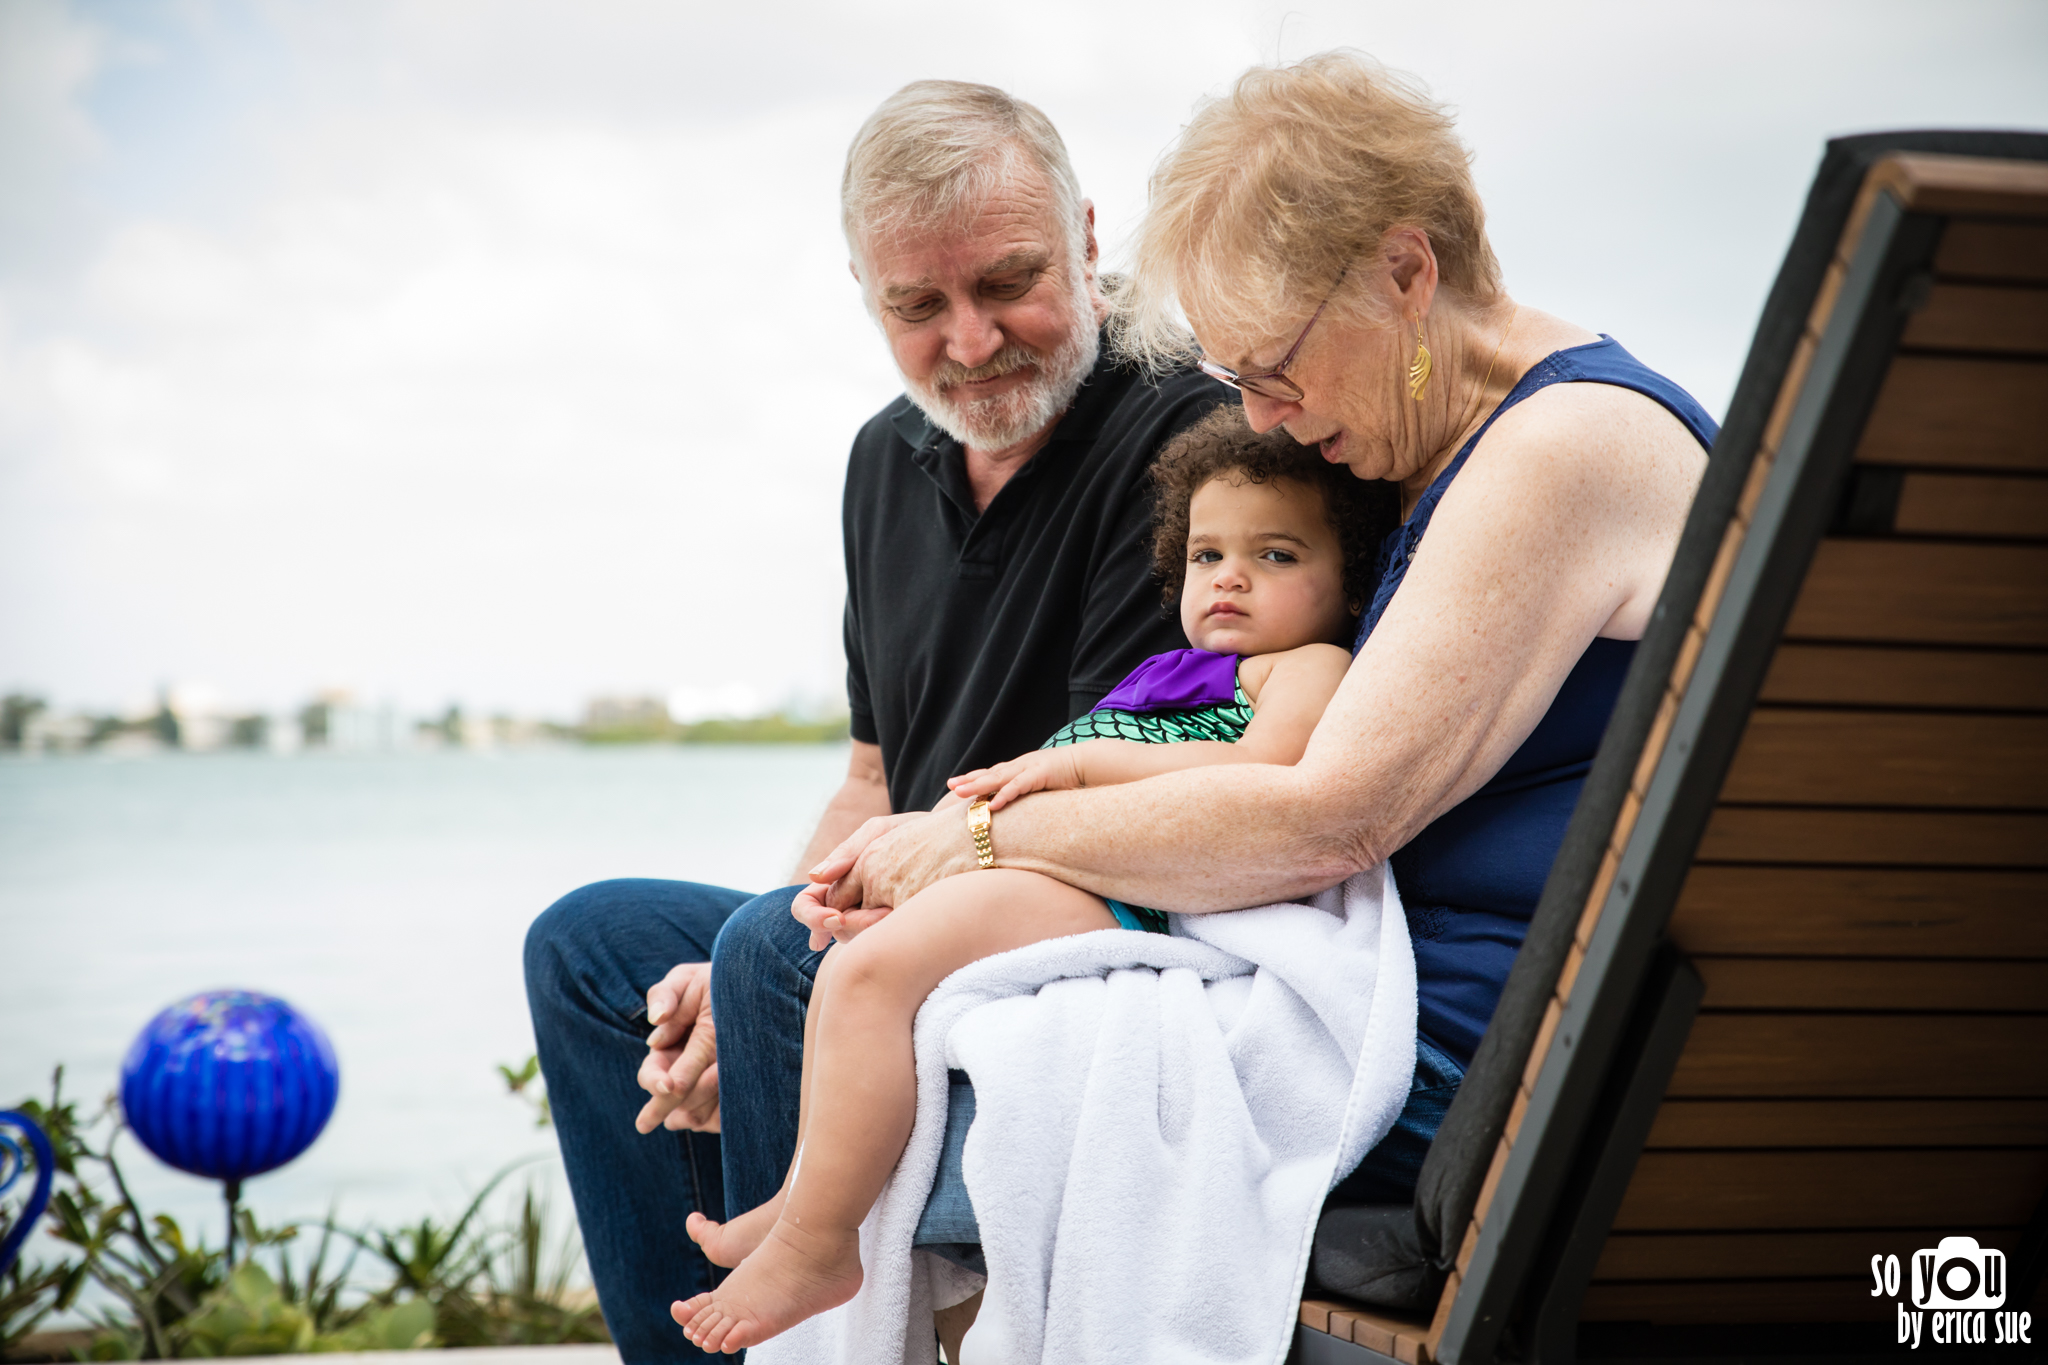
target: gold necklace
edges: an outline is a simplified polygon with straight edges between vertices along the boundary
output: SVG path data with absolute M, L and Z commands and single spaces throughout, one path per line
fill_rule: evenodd
M 1506 339 L 1511 333 L 1519 314 L 1519 303 L 1517 303 L 1511 315 L 1510 321 L 1497 344 L 1481 387 L 1481 401 L 1483 405 L 1485 389 L 1489 384 L 1500 353 Z
M 1490 383 L 1499 355 L 1519 316 L 1519 302 L 1511 313 L 1510 322 L 1497 343 L 1481 387 L 1480 402 L 1483 407 L 1485 389 Z M 1404 524 L 1413 509 L 1408 503 L 1405 491 L 1402 496 L 1402 519 Z

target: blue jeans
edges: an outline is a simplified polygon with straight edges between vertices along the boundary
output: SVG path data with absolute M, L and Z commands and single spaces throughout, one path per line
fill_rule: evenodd
M 1408 1100 L 1389 1133 L 1368 1153 L 1359 1166 L 1335 1186 L 1325 1203 L 1334 1206 L 1411 1204 L 1423 1162 L 1465 1073 L 1465 1067 L 1419 1034 L 1416 1041 L 1417 1062 Z
M 564 896 L 535 921 L 526 938 L 525 963 L 529 1004 L 563 1159 L 600 1305 L 625 1365 L 711 1359 L 689 1344 L 667 1313 L 671 1302 L 709 1289 L 720 1275 L 684 1233 L 685 1218 L 693 1209 L 721 1219 L 765 1203 L 783 1179 L 796 1142 L 804 1015 L 820 957 L 808 949 L 808 932 L 788 914 L 795 887 L 752 898 L 743 892 L 671 881 L 626 879 L 595 883 Z M 680 962 L 713 961 L 713 1008 L 718 1027 L 722 1135 L 634 1131 L 633 1118 L 647 1098 L 635 1082 L 646 1038 L 645 991 Z

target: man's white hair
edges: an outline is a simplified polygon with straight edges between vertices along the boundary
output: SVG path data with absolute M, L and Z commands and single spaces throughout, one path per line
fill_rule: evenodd
M 867 244 L 880 235 L 947 225 L 1010 181 L 1023 166 L 1035 167 L 1048 182 L 1073 271 L 1085 270 L 1086 226 L 1082 194 L 1064 143 L 1049 119 L 1038 108 L 989 85 L 924 79 L 905 86 L 883 102 L 864 123 L 850 146 L 842 182 L 842 225 L 855 260 L 865 265 Z

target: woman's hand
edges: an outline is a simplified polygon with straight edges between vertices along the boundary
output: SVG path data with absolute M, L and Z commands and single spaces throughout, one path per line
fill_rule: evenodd
M 925 812 L 908 812 L 868 819 L 805 874 L 812 883 L 829 885 L 837 882 L 851 871 L 864 851 L 876 840 L 904 823 L 921 818 Z
M 791 914 L 811 931 L 809 946 L 813 952 L 823 949 L 829 940 L 844 943 L 880 919 L 892 906 L 862 907 L 857 888 L 848 896 L 839 894 L 840 884 L 854 872 L 866 850 L 876 841 L 904 823 L 925 817 L 920 811 L 868 819 L 806 873 L 811 882 L 792 902 Z M 949 797 L 940 803 L 941 810 L 956 804 Z
M 945 877 L 976 870 L 978 865 L 963 814 L 958 805 L 943 805 L 930 813 L 904 817 L 882 837 L 874 839 L 832 886 L 826 902 L 843 913 L 856 908 L 871 913 L 902 904 L 920 891 Z M 994 834 L 997 853 L 1002 851 L 1000 828 Z
M 988 796 L 991 810 L 999 810 L 1017 798 L 1036 791 L 1073 789 L 1085 785 L 1080 751 L 1088 746 L 1082 744 L 1035 751 L 1005 762 L 948 779 L 948 787 L 954 796 L 966 799 Z

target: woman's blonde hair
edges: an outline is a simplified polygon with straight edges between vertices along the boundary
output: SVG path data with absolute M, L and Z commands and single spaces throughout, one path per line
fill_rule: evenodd
M 1115 298 L 1117 340 L 1127 353 L 1157 365 L 1182 362 L 1194 349 L 1182 317 L 1191 314 L 1235 337 L 1270 339 L 1305 319 L 1350 265 L 1378 249 L 1391 229 L 1411 226 L 1426 232 L 1437 257 L 1441 285 L 1477 304 L 1491 304 L 1500 294 L 1499 266 L 1485 234 L 1484 211 L 1472 179 L 1469 154 L 1447 112 L 1414 80 L 1361 54 L 1338 51 L 1313 56 L 1289 66 L 1252 68 L 1225 95 L 1204 102 L 1152 174 L 1148 208 L 1133 240 L 1128 281 Z M 1331 309 L 1377 322 L 1369 291 L 1352 289 L 1332 300 Z

